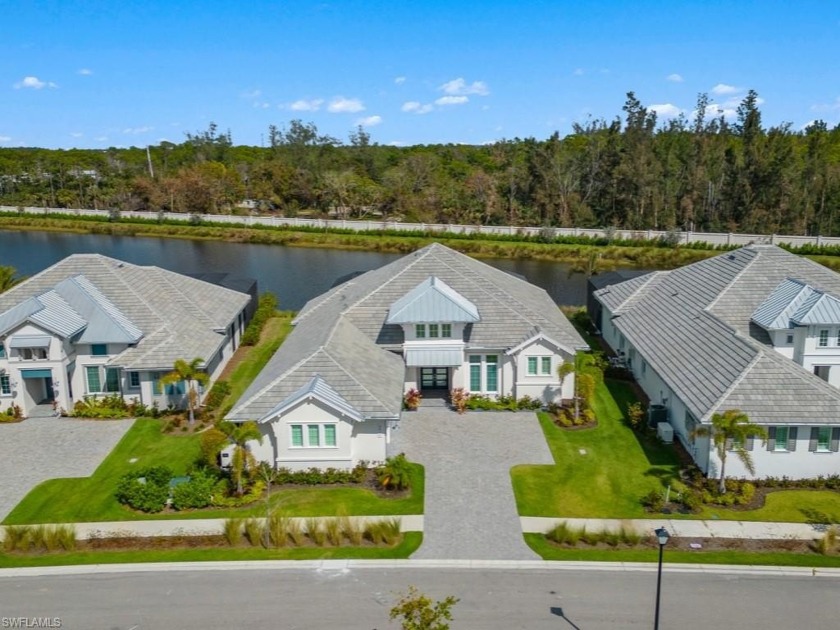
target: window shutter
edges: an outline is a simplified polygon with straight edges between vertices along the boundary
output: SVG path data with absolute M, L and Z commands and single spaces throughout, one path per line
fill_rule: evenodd
M 770 426 L 768 430 L 767 451 L 774 451 L 775 447 L 775 443 L 776 427 Z
M 787 450 L 791 452 L 796 451 L 797 430 L 798 431 L 797 427 L 790 427 L 789 430 L 788 435 Z
M 817 427 L 812 427 L 809 442 L 809 451 L 814 453 L 817 449 L 819 433 L 820 429 Z
M 840 451 L 840 427 L 834 427 L 832 430 L 830 449 L 832 452 L 836 452 Z
M 745 441 L 745 450 L 749 451 L 753 451 L 754 447 L 754 437 L 752 436 L 748 436 Z

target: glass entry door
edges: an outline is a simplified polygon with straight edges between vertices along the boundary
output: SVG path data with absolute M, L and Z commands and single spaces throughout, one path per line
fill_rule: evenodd
M 449 390 L 449 368 L 443 367 L 424 367 L 420 369 L 420 381 L 422 390 L 436 389 Z

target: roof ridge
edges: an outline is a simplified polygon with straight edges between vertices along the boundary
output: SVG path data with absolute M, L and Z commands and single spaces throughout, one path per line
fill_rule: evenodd
M 654 279 L 671 273 L 672 270 L 656 270 L 639 277 L 642 279 L 641 284 L 613 309 L 613 313 L 617 313 L 632 299 L 639 295 Z M 635 279 L 630 277 L 630 279 L 621 282 L 630 282 Z M 609 290 L 611 286 L 608 286 L 603 289 Z
M 704 416 L 699 419 L 702 423 L 703 419 L 715 414 L 724 401 L 744 379 L 755 366 L 764 354 L 763 349 L 753 347 L 757 350 L 756 355 L 741 373 L 727 388 L 709 409 Z
M 381 284 L 372 291 L 365 294 L 354 302 L 346 307 L 341 314 L 346 313 L 357 306 L 361 302 L 369 298 L 377 293 L 397 278 L 403 275 L 415 265 L 429 255 L 432 250 L 432 246 L 439 243 L 432 243 L 431 245 L 416 251 L 414 253 L 423 252 L 413 260 L 410 261 L 401 269 L 396 274 L 391 276 L 386 282 Z M 383 269 L 385 267 L 380 267 L 371 271 L 371 272 Z M 401 258 L 394 261 L 395 263 L 403 259 Z
M 203 309 L 176 286 L 166 274 L 167 270 L 154 266 L 149 268 L 154 270 L 159 280 L 166 282 L 167 286 L 182 300 L 188 304 L 197 312 L 202 323 L 207 324 L 214 328 L 219 328 L 218 324 L 205 313 Z
M 734 285 L 752 266 L 760 257 L 759 253 L 755 252 L 746 265 L 736 274 L 707 306 L 702 310 L 710 310 L 716 305 L 723 295 L 727 293 Z M 731 255 L 731 253 L 725 253 L 713 258 Z M 745 247 L 740 250 L 756 251 Z
M 76 280 L 81 277 L 105 300 L 131 324 L 140 334 L 141 339 L 143 336 L 142 332 L 118 306 L 96 287 L 94 283 L 85 277 L 83 273 L 72 276 L 67 279 L 74 283 L 95 306 L 104 312 L 105 316 L 107 317 L 130 338 L 134 338 L 136 335 L 125 327 L 119 319 L 111 316 L 108 312 L 101 308 L 96 299 L 89 293 L 88 288 Z
M 352 374 L 325 348 L 323 350 L 325 355 L 329 357 L 333 362 L 365 392 L 383 408 L 388 411 L 388 405 L 385 404 L 366 387 Z M 384 352 L 388 351 L 382 350 Z

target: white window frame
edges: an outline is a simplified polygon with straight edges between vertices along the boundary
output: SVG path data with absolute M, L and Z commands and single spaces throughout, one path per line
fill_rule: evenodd
M 793 345 L 794 343 L 794 336 L 793 334 L 790 334 L 786 335 L 786 344 L 789 345 Z M 838 330 L 838 335 L 840 335 L 840 330 Z
M 300 422 L 293 422 L 288 424 L 289 448 L 294 450 L 301 449 L 335 449 L 339 448 L 339 434 L 337 422 L 324 422 L 316 421 L 314 422 L 302 421 Z M 302 434 L 302 446 L 293 445 L 293 427 L 300 427 Z M 335 438 L 335 445 L 326 445 L 326 427 L 332 426 Z M 318 433 L 318 443 L 313 445 L 310 439 L 310 427 L 317 427 Z
M 467 358 L 467 363 L 469 366 L 469 370 L 467 374 L 467 389 L 469 393 L 484 395 L 499 395 L 501 384 L 502 362 L 500 353 L 494 353 L 492 354 L 470 354 Z M 487 389 L 488 372 L 487 365 L 494 365 L 496 368 L 496 390 L 491 390 Z M 479 366 L 479 390 L 472 390 L 472 366 Z M 488 356 L 496 357 L 496 362 L 491 362 L 487 361 Z M 480 361 L 471 361 L 471 357 L 478 357 Z
M 550 355 L 531 355 L 526 357 L 526 375 L 530 377 L 538 377 L 551 376 L 552 372 L 551 367 L 553 363 L 552 356 Z M 535 370 L 531 372 L 531 360 L 535 360 Z M 546 358 L 548 361 L 548 371 L 544 370 Z
M 426 324 L 415 324 L 415 339 L 423 339 L 427 338 L 426 333 Z
M 9 374 L 0 375 L 0 396 L 8 397 L 12 396 L 11 385 L 11 379 Z M 6 386 L 5 389 L 2 384 L 5 382 Z M 4 392 L 4 389 L 9 390 Z
M 823 348 L 829 346 L 829 339 L 830 331 L 827 329 L 820 329 L 818 332 L 818 340 L 817 338 L 818 347 Z
M 428 326 L 428 338 L 440 338 L 440 325 L 436 323 L 429 323 Z
M 142 383 L 140 373 L 139 371 L 130 371 L 128 374 L 128 385 L 129 389 L 140 389 Z M 133 382 L 135 375 L 137 383 L 136 386 Z
M 448 323 L 442 323 L 441 326 L 441 338 L 452 338 L 452 324 Z

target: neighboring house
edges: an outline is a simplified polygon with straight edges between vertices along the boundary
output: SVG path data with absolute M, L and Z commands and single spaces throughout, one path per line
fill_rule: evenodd
M 76 402 L 88 397 L 115 394 L 161 408 L 184 405 L 186 398 L 186 384 L 161 385 L 160 377 L 171 370 L 177 358 L 203 358 L 205 370 L 214 380 L 236 348 L 247 321 L 246 311 L 252 298 L 248 295 L 155 267 L 138 266 L 96 254 L 72 255 L 0 295 L 0 413 L 16 403 L 26 415 L 49 415 L 53 407 L 71 410 Z
M 417 387 L 425 397 L 447 397 L 453 388 L 463 388 L 474 394 L 539 398 L 545 403 L 573 397 L 573 375 L 559 382 L 557 367 L 587 345 L 543 289 L 435 243 L 381 268 L 353 277 L 307 303 L 294 321 L 295 328 L 227 417 L 234 422 L 257 421 L 265 436 L 260 445 L 252 442 L 251 451 L 260 459 L 281 467 L 302 468 L 313 466 L 352 467 L 361 460 L 380 461 L 385 458 L 392 428 L 401 416 L 404 392 Z
M 752 453 L 757 476 L 783 476 L 803 478 L 840 473 L 840 301 L 840 275 L 810 260 L 769 245 L 752 245 L 669 272 L 656 272 L 603 288 L 593 294 L 603 307 L 598 325 L 607 344 L 623 356 L 652 403 L 664 406 L 675 433 L 704 472 L 716 477 L 720 463 L 709 439 L 693 436 L 698 425 L 708 425 L 714 413 L 740 408 L 753 422 L 768 428 L 769 441 L 751 440 L 744 446 Z M 727 458 L 726 474 L 733 477 L 749 477 L 738 457 Z

